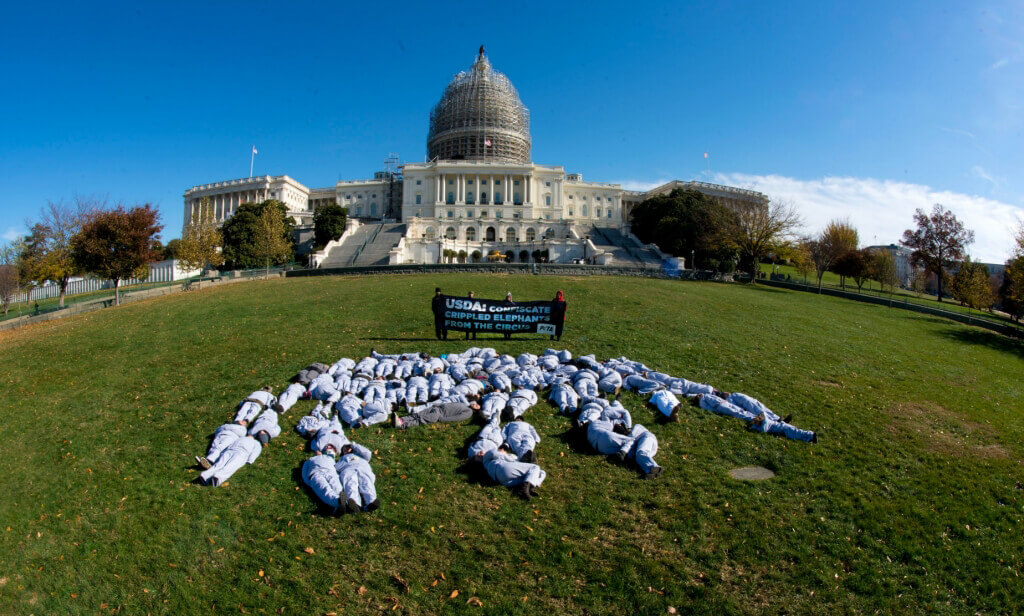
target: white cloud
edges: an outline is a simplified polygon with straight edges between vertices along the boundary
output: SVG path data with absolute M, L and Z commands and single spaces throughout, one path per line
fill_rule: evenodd
M 983 180 L 992 184 L 993 187 L 998 187 L 999 183 L 989 172 L 979 165 L 975 165 L 971 168 L 970 172 L 972 176 Z
M 954 213 L 967 228 L 975 231 L 975 242 L 967 249 L 973 257 L 989 263 L 1003 263 L 1012 251 L 1014 230 L 1024 222 L 1024 208 L 987 198 L 931 188 L 927 186 L 896 181 L 846 177 L 827 177 L 810 181 L 775 175 L 717 174 L 716 179 L 719 183 L 761 191 L 773 198 L 789 201 L 797 207 L 804 219 L 807 232 L 812 233 L 822 229 L 830 220 L 847 218 L 858 228 L 862 245 L 897 243 L 906 229 L 911 228 L 915 209 L 920 208 L 928 211 L 938 202 Z
M 9 227 L 5 233 L 1 236 L 4 240 L 9 242 L 17 240 L 22 234 L 14 227 Z
M 1010 63 L 1010 58 L 1004 57 L 999 59 L 989 66 L 988 69 L 990 71 L 994 71 L 999 69 L 1005 66 Z

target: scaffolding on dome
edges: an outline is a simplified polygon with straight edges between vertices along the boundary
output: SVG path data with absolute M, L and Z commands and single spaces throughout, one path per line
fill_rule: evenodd
M 471 70 L 458 73 L 446 88 L 441 99 L 431 111 L 428 145 L 428 160 L 465 160 L 530 164 L 531 139 L 529 129 L 529 111 L 522 103 L 516 90 L 505 75 L 492 69 L 481 46 L 480 52 Z

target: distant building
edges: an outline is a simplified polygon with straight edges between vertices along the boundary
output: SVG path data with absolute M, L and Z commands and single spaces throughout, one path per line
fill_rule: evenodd
M 251 178 L 195 186 L 185 192 L 185 224 L 196 213 L 200 199 L 208 196 L 214 205 L 216 221 L 226 220 L 245 200 L 282 199 L 300 228 L 311 223 L 314 209 L 331 202 L 342 205 L 356 222 L 391 221 L 386 234 L 366 232 L 368 240 L 401 238 L 385 251 L 390 263 L 439 263 L 445 250 L 486 255 L 494 251 L 526 258 L 611 264 L 617 261 L 661 264 L 657 251 L 644 250 L 629 231 L 631 209 L 646 198 L 680 188 L 697 190 L 730 207 L 765 206 L 769 198 L 760 192 L 700 182 L 673 181 L 646 192 L 626 191 L 618 184 L 584 181 L 580 173 L 566 173 L 563 166 L 534 164 L 531 159 L 530 115 L 508 77 L 493 69 L 482 47 L 471 68 L 454 76 L 430 114 L 426 161 L 399 165 L 375 174 L 373 179 L 339 181 L 334 187 L 309 189 L 286 176 Z M 355 262 L 358 256 L 328 259 L 322 262 Z M 338 245 L 339 255 L 347 250 Z
M 882 250 L 890 253 L 893 257 L 896 268 L 899 286 L 906 288 L 910 287 L 914 271 L 910 261 L 912 251 L 902 246 L 894 244 L 884 245 L 869 246 L 868 250 Z

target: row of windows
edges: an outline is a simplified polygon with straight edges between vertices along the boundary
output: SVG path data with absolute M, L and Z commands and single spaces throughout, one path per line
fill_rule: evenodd
M 345 194 L 345 199 L 348 200 L 352 200 L 353 196 L 350 194 L 346 195 Z M 356 194 L 356 199 L 362 199 L 364 195 L 360 194 Z M 375 193 L 371 195 L 371 198 L 377 198 L 377 196 Z
M 519 241 L 515 228 L 509 227 L 505 229 L 504 238 L 504 242 L 514 242 Z M 487 227 L 482 236 L 484 241 L 497 241 L 497 230 L 493 227 Z M 477 232 L 476 227 L 469 227 L 465 229 L 463 240 L 467 241 L 477 241 Z M 525 242 L 535 242 L 538 236 L 536 229 L 529 227 L 525 233 Z M 445 239 L 455 240 L 459 239 L 457 230 L 453 227 L 447 227 L 444 236 Z M 430 240 L 437 239 L 435 227 L 427 227 L 424 233 L 424 239 Z M 551 239 L 556 235 L 554 229 L 549 228 L 544 231 L 542 238 Z

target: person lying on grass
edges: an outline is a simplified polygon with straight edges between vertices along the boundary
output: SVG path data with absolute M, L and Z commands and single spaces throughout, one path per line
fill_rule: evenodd
M 517 460 L 517 456 L 503 445 L 497 448 L 476 452 L 473 459 L 482 464 L 490 477 L 495 481 L 502 485 L 513 489 L 513 493 L 527 500 L 539 495 L 537 491 L 547 475 L 537 464 L 521 462 Z

